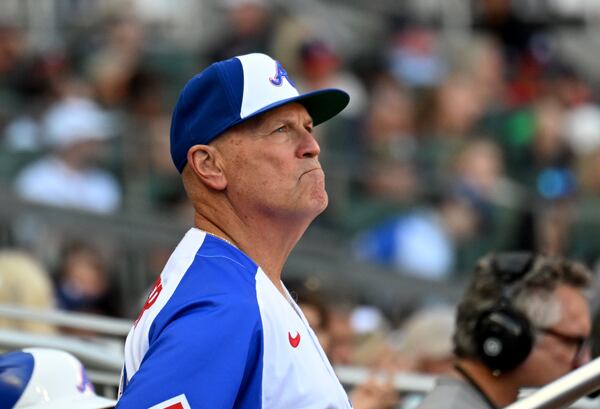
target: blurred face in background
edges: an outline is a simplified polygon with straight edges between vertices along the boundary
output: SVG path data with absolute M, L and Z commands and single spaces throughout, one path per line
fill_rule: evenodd
M 536 133 L 533 147 L 535 156 L 538 162 L 545 163 L 551 162 L 556 158 L 560 157 L 566 147 L 561 132 L 562 121 L 564 110 L 557 101 L 551 100 L 540 101 L 535 111 L 536 125 Z
M 480 195 L 487 198 L 493 191 L 502 176 L 503 168 L 503 161 L 499 147 L 494 142 L 484 140 L 471 142 L 458 157 L 455 165 L 456 171 L 461 181 L 465 183 L 472 189 Z
M 481 114 L 483 108 L 480 103 L 479 96 L 477 92 L 466 78 L 459 76 L 455 76 L 447 79 L 437 91 L 437 121 L 438 132 L 446 136 L 458 136 L 468 134 Z
M 23 30 L 14 26 L 4 26 L 0 25 L 0 73 L 6 72 L 13 68 L 20 58 L 25 54 L 27 46 Z
M 352 363 L 352 356 L 355 348 L 356 334 L 351 324 L 349 312 L 343 311 L 333 311 L 330 317 L 329 330 L 331 337 L 331 347 L 329 359 L 333 365 L 347 365 Z
M 229 12 L 229 18 L 231 23 L 231 27 L 235 30 L 236 37 L 243 38 L 247 36 L 251 37 L 258 34 L 266 28 L 269 18 L 269 12 L 265 5 L 258 1 L 239 0 L 235 0 L 230 3 L 237 3 L 230 6 Z
M 71 167 L 75 169 L 87 169 L 95 167 L 105 159 L 108 153 L 108 147 L 106 141 L 102 141 L 90 139 L 90 140 L 81 141 L 62 148 L 59 153 L 60 157 Z
M 106 290 L 108 285 L 107 276 L 103 263 L 99 255 L 90 249 L 81 248 L 68 255 L 64 263 L 64 269 L 62 273 L 63 281 L 68 286 L 80 296 L 84 298 L 95 298 L 103 294 Z
M 299 305 L 309 324 L 315 333 L 324 352 L 329 356 L 331 352 L 331 338 L 328 327 L 327 317 L 324 311 L 318 306 L 309 302 L 300 302 Z
M 539 387 L 547 384 L 565 375 L 574 369 L 590 361 L 590 352 L 584 341 L 589 337 L 591 329 L 591 323 L 589 306 L 585 297 L 581 291 L 573 287 L 564 284 L 558 286 L 552 294 L 560 305 L 562 314 L 558 322 L 548 328 L 544 328 L 536 330 L 536 340 L 532 351 L 524 363 L 518 369 L 524 386 Z
M 391 145 L 396 144 L 396 139 L 411 137 L 414 132 L 414 119 L 415 111 L 414 104 L 407 92 L 391 77 L 381 77 L 374 87 L 366 123 L 367 138 L 366 143 L 370 149 L 384 148 L 389 150 Z

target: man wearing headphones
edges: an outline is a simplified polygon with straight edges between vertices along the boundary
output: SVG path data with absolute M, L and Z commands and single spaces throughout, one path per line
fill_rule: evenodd
M 456 358 L 453 371 L 440 379 L 418 408 L 475 409 L 500 408 L 515 402 L 522 387 L 542 387 L 589 361 L 590 354 L 587 342 L 591 328 L 590 312 L 585 293 L 591 282 L 591 273 L 582 264 L 561 258 L 553 258 L 527 253 L 502 253 L 485 257 L 478 262 L 469 285 L 457 309 L 456 328 L 453 339 Z

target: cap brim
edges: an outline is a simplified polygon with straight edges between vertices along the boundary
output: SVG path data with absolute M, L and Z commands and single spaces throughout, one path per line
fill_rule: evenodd
M 346 92 L 338 89 L 324 89 L 301 95 L 296 102 L 298 102 L 305 106 L 312 118 L 315 126 L 320 124 L 332 118 L 345 109 L 349 102 L 350 98 Z
M 278 101 L 263 108 L 237 121 L 234 125 L 241 123 L 249 119 L 276 108 L 291 103 L 296 102 L 302 104 L 307 110 L 313 121 L 313 125 L 316 126 L 332 118 L 338 114 L 348 105 L 350 98 L 346 92 L 339 89 L 331 88 L 327 88 L 307 93 L 290 98 Z

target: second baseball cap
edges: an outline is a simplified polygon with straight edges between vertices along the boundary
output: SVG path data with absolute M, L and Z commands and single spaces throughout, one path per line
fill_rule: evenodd
M 182 90 L 173 113 L 170 133 L 172 161 L 181 173 L 187 162 L 187 153 L 190 147 L 197 144 L 207 144 L 232 127 L 255 116 L 288 103 L 295 102 L 301 103 L 312 117 L 315 126 L 331 118 L 343 110 L 349 102 L 349 95 L 342 90 L 329 88 L 301 94 L 297 90 L 295 84 L 281 64 L 267 55 L 258 53 L 253 53 L 214 63 L 192 78 Z
M 67 352 L 55 349 L 43 348 L 30 348 L 19 351 L 10 352 L 0 356 L 0 408 L 13 409 L 113 409 L 117 401 L 96 395 L 82 363 L 74 356 Z

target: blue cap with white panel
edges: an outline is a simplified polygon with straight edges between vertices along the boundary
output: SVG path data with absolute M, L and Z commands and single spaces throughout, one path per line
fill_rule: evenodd
M 189 148 L 197 144 L 207 144 L 232 127 L 250 118 L 288 103 L 295 102 L 301 103 L 312 117 L 315 126 L 335 116 L 345 108 L 350 100 L 348 94 L 341 90 L 331 88 L 300 94 L 287 72 L 279 62 L 264 54 L 254 53 L 214 63 L 192 78 L 181 92 L 173 113 L 171 127 L 171 153 L 173 161 L 178 170 L 182 172 L 187 162 L 187 153 Z
M 117 401 L 96 395 L 84 367 L 78 359 L 70 353 L 56 349 L 44 348 L 30 348 L 0 355 L 0 408 L 12 409 L 113 409 Z

